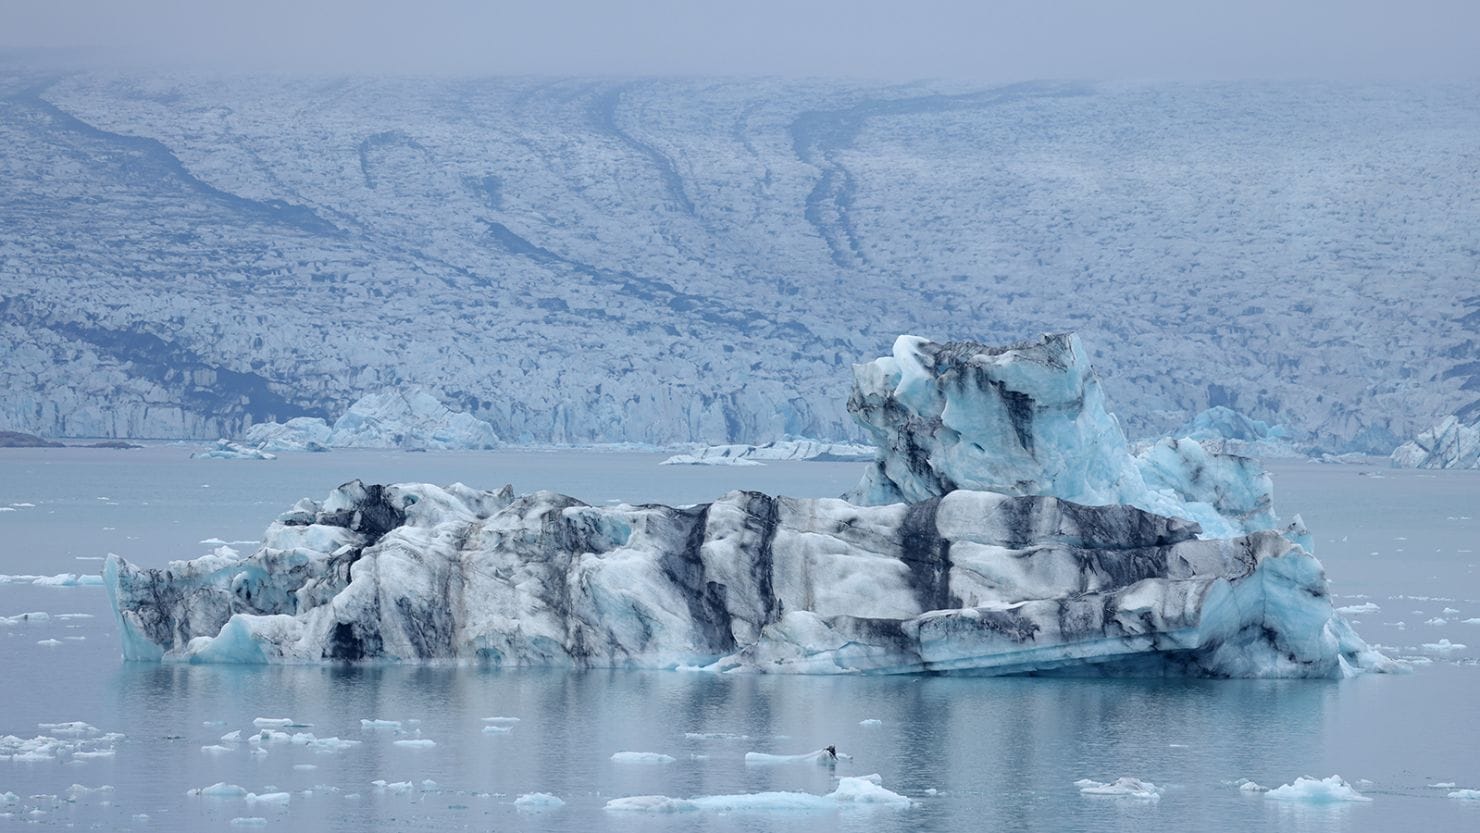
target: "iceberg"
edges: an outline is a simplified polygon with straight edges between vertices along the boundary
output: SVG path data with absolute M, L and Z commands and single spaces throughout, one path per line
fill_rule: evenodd
M 1401 445 L 1392 452 L 1391 459 L 1394 465 L 1405 468 L 1436 469 L 1467 469 L 1480 468 L 1480 419 L 1468 424 L 1460 421 L 1459 417 L 1450 415 L 1430 429 L 1421 433 L 1415 439 Z
M 1308 456 L 1294 445 L 1288 429 L 1281 425 L 1272 426 L 1265 421 L 1253 419 L 1227 406 L 1217 405 L 1200 412 L 1173 432 L 1173 436 L 1195 440 L 1211 451 L 1255 458 L 1304 458 Z
M 659 464 L 664 465 L 759 465 L 767 462 L 790 461 L 847 462 L 873 460 L 876 450 L 871 446 L 853 443 L 831 442 L 808 439 L 788 439 L 757 445 L 731 444 L 704 447 L 693 452 L 671 456 Z
M 591 506 L 555 492 L 482 491 L 463 485 L 345 483 L 322 501 L 302 500 L 271 524 L 254 554 L 227 551 L 150 570 L 110 555 L 103 575 L 128 659 L 196 662 L 465 661 L 497 666 L 704 668 L 709 672 L 1182 675 L 1221 677 L 1340 677 L 1392 667 L 1334 610 L 1322 567 L 1299 520 L 1283 528 L 1273 512 L 1269 478 L 1249 459 L 1209 452 L 1193 440 L 1167 440 L 1133 457 L 1074 336 L 1052 336 L 1010 349 L 901 337 L 891 357 L 858 367 L 850 406 L 880 447 L 853 500 L 788 498 L 740 490 L 696 506 Z
M 234 442 L 224 438 L 217 441 L 215 445 L 209 449 L 191 454 L 191 459 L 242 460 L 270 460 L 275 459 L 275 455 L 262 450 Z
M 371 393 L 359 399 L 331 426 L 323 419 L 299 416 L 284 423 L 268 422 L 250 426 L 245 435 L 245 443 L 265 451 L 323 451 L 333 447 L 447 450 L 487 449 L 499 447 L 499 438 L 490 424 L 469 414 L 450 410 L 437 396 L 420 387 Z

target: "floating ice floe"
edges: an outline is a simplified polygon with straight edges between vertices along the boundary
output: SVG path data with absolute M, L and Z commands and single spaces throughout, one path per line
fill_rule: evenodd
M 758 766 L 797 764 L 808 764 L 827 765 L 840 761 L 852 761 L 851 755 L 840 753 L 833 754 L 826 749 L 820 749 L 812 752 L 788 755 L 783 755 L 755 752 L 747 752 L 744 759 L 747 765 Z
M 751 740 L 750 736 L 745 734 L 728 732 L 685 732 L 685 738 L 692 740 L 746 741 Z
M 1177 675 L 1225 677 L 1340 677 L 1396 667 L 1362 641 L 1331 604 L 1325 573 L 1299 520 L 1284 526 L 1274 516 L 1269 478 L 1250 460 L 1211 453 L 1194 441 L 1166 440 L 1133 457 L 1076 337 L 1054 336 L 1006 348 L 901 337 L 890 357 L 857 367 L 850 407 L 880 449 L 852 503 L 735 492 L 698 507 L 594 506 L 551 492 L 480 491 L 463 486 L 344 484 L 322 502 L 302 500 L 274 523 L 250 557 L 219 554 L 150 571 L 111 557 L 104 568 L 127 659 L 201 662 L 412 661 L 467 659 L 491 665 L 702 667 L 712 672 Z M 456 585 L 464 604 L 448 607 L 443 588 Z
M 1460 643 L 1456 643 L 1452 642 L 1446 638 L 1441 638 L 1438 642 L 1432 643 L 1424 643 L 1420 646 L 1426 650 L 1442 653 L 1446 653 L 1466 649 L 1467 645 Z
M 414 748 L 420 749 L 436 747 L 437 743 L 432 739 L 426 738 L 416 738 L 414 739 L 405 739 L 393 741 L 393 745 L 404 748 Z
M 1110 782 L 1100 782 L 1089 779 L 1082 779 L 1073 783 L 1083 795 L 1131 798 L 1145 800 L 1158 800 L 1163 789 L 1153 783 L 1132 777 L 1124 776 Z
M 564 806 L 565 802 L 557 796 L 547 793 L 536 792 L 522 794 L 514 800 L 514 806 L 522 810 L 543 810 L 554 809 Z
M 1237 783 L 1239 790 L 1246 793 L 1260 793 L 1267 792 L 1269 788 L 1262 786 L 1255 782 L 1249 779 L 1241 779 Z
M 219 745 L 203 745 L 201 749 L 203 753 L 212 754 L 214 755 L 228 753 L 234 750 L 230 747 Z
M 773 791 L 743 794 L 703 796 L 686 799 L 657 795 L 649 795 L 612 799 L 605 804 L 606 811 L 667 813 L 688 812 L 748 813 L 757 812 L 823 812 L 851 808 L 881 808 L 904 809 L 912 806 L 913 800 L 882 787 L 879 775 L 840 778 L 836 790 L 825 795 L 807 793 Z
M 628 764 L 667 764 L 675 762 L 675 758 L 669 755 L 661 753 L 624 751 L 615 753 L 611 756 L 610 760 L 615 763 Z
M 495 716 L 482 718 L 482 722 L 493 724 L 511 724 L 520 722 L 520 718 L 516 717 L 500 716 Z
M 411 792 L 414 788 L 414 784 L 410 781 L 391 782 L 381 779 L 370 782 L 378 791 L 396 794 L 402 794 Z
M 395 720 L 371 719 L 361 719 L 360 723 L 363 730 L 378 731 L 384 731 L 399 730 L 402 726 L 402 722 Z
M 756 445 L 726 445 L 710 446 L 692 452 L 672 456 L 662 461 L 661 465 L 728 465 L 743 466 L 760 465 L 764 462 L 787 461 L 865 461 L 874 459 L 876 451 L 872 446 L 850 443 L 827 442 L 808 439 L 791 439 Z
M 186 794 L 190 796 L 215 798 L 243 798 L 248 794 L 248 790 L 238 785 L 222 782 L 218 782 L 209 786 L 190 790 Z
M 1380 606 L 1371 602 L 1344 606 L 1336 608 L 1337 613 L 1345 615 L 1355 615 L 1370 614 L 1380 612 Z
M 494 735 L 510 734 L 512 730 L 512 725 L 506 725 L 492 724 L 483 726 L 481 730 L 483 734 Z
M 28 739 L 12 735 L 0 736 L 0 759 L 20 763 L 38 763 L 47 762 L 80 763 L 88 760 L 114 756 L 115 744 L 125 736 L 120 733 L 105 733 L 88 724 L 80 722 L 38 724 L 38 728 L 49 733 Z
M 882 726 L 883 720 L 871 718 L 862 720 L 858 723 L 862 727 L 878 727 Z
M 1480 790 L 1474 789 L 1460 789 L 1447 792 L 1447 797 L 1453 799 L 1480 801 Z
M 1299 777 L 1292 783 L 1268 790 L 1264 794 L 1266 799 L 1320 804 L 1346 802 L 1367 802 L 1373 800 L 1363 795 L 1336 774 L 1323 779 L 1315 779 L 1307 777 Z
M 268 823 L 267 819 L 262 817 L 236 817 L 231 819 L 229 823 L 233 826 L 244 827 L 251 827 L 266 826 Z
M 35 586 L 64 588 L 79 587 L 102 587 L 104 583 L 101 574 L 75 573 L 61 573 L 53 575 L 28 575 L 20 574 L 0 575 L 0 584 L 29 584 Z
M 252 722 L 255 727 L 262 728 L 281 728 L 295 725 L 293 718 L 275 718 L 257 717 Z
M 248 793 L 243 797 L 246 802 L 250 804 L 262 804 L 285 805 L 291 802 L 291 793 L 278 791 L 264 794 Z

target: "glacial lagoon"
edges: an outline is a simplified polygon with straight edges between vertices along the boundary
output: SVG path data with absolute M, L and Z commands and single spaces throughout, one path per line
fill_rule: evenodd
M 1376 610 L 1352 615 L 1359 633 L 1392 656 L 1413 659 L 1412 673 L 1332 681 L 1117 680 L 1021 678 L 717 676 L 684 672 L 491 670 L 474 667 L 195 666 L 124 663 L 104 592 L 98 588 L 0 583 L 0 738 L 0 802 L 0 825 L 131 830 L 237 830 L 257 818 L 270 830 L 1053 830 L 1471 830 L 1480 828 L 1480 801 L 1447 797 L 1451 791 L 1480 788 L 1480 621 L 1480 505 L 1480 473 L 1395 471 L 1380 466 L 1272 463 L 1279 514 L 1303 515 L 1342 607 Z M 256 462 L 190 460 L 183 445 L 124 452 L 83 449 L 6 450 L 0 463 L 1 575 L 94 573 L 109 551 L 149 566 L 204 554 L 219 542 L 252 542 L 272 518 L 303 496 L 321 498 L 342 481 L 452 483 L 563 491 L 597 506 L 611 501 L 699 503 L 738 487 L 801 496 L 835 496 L 858 482 L 861 463 L 781 463 L 746 468 L 660 467 L 661 453 L 509 450 L 471 453 L 331 452 Z M 783 801 L 765 792 L 831 794 L 839 776 L 873 775 L 912 806 Z M 1237 785 L 1242 778 L 1269 787 L 1338 774 L 1371 802 L 1277 801 Z M 608 801 L 636 795 L 749 797 L 658 813 L 607 810 Z M 1074 781 L 1138 777 L 1162 788 L 1156 800 L 1082 795 Z M 746 764 L 746 752 L 799 755 L 830 744 L 851 757 L 836 764 Z M 239 786 L 254 797 L 186 794 L 219 783 Z M 557 796 L 562 803 L 516 800 L 536 792 Z M 663 758 L 612 759 L 620 752 L 658 753 Z

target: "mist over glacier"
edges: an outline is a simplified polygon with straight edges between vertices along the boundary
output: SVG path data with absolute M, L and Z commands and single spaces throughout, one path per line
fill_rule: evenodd
M 1469 196 L 1478 114 L 1472 85 L 1242 83 L 1162 85 L 1042 83 L 1008 86 L 735 80 L 436 80 L 31 73 L 9 67 L 0 83 L 0 138 L 8 147 L 0 191 L 0 336 L 0 427 L 58 436 L 240 437 L 251 423 L 302 416 L 333 419 L 364 394 L 423 385 L 513 442 L 759 442 L 791 435 L 860 440 L 844 408 L 847 365 L 885 350 L 898 332 L 1004 341 L 1073 328 L 1098 347 L 1094 360 L 1130 436 L 1158 435 L 1212 405 L 1289 428 L 1304 445 L 1382 453 L 1474 400 L 1480 304 L 1472 283 L 1480 210 Z

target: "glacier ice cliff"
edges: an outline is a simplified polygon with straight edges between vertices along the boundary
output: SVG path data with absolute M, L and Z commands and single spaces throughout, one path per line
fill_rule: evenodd
M 331 426 L 321 418 L 296 417 L 283 423 L 269 422 L 250 426 L 245 435 L 245 442 L 267 451 L 312 451 L 335 447 L 376 448 L 415 448 L 443 450 L 490 449 L 499 446 L 499 438 L 490 424 L 467 413 L 453 411 L 427 389 L 413 388 L 374 392 L 357 400 Z
M 1332 608 L 1323 570 L 1298 519 L 1282 531 L 1271 507 L 1269 479 L 1249 460 L 1210 453 L 1194 441 L 1166 441 L 1133 458 L 1074 336 L 1052 336 L 1008 349 L 901 337 L 892 357 L 858 367 L 852 407 L 880 444 L 856 502 L 732 492 L 711 503 L 679 508 L 656 505 L 594 507 L 552 492 L 481 491 L 457 484 L 342 485 L 321 502 L 304 499 L 270 525 L 257 552 L 244 557 L 228 549 L 160 569 L 141 568 L 111 555 L 103 572 L 129 659 L 205 662 L 472 661 L 502 666 L 641 667 L 806 673 L 1090 674 L 1339 677 L 1388 666 Z
M 1416 438 L 1399 446 L 1390 457 L 1395 465 L 1406 468 L 1441 469 L 1480 468 L 1480 418 L 1469 424 L 1464 423 L 1456 416 L 1451 415 L 1442 420 L 1432 428 L 1419 434 Z

